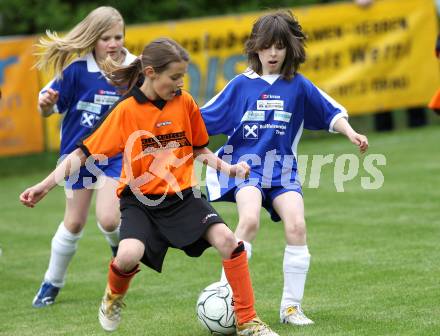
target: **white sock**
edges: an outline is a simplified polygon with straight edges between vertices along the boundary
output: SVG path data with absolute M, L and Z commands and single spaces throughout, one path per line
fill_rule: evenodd
M 113 231 L 110 232 L 105 230 L 98 221 L 97 224 L 97 225 L 100 230 L 103 234 L 110 246 L 114 247 L 118 246 L 119 242 L 120 225 Z
M 310 256 L 307 245 L 299 246 L 287 245 L 285 249 L 283 264 L 284 278 L 284 285 L 281 303 L 281 310 L 293 305 L 300 305 L 303 297 L 306 278 L 310 263 Z
M 251 258 L 252 254 L 252 244 L 243 240 L 244 247 L 247 253 L 247 260 L 249 260 Z M 222 268 L 221 278 L 220 281 L 223 282 L 228 282 L 226 276 L 225 271 L 224 273 L 224 268 Z
M 77 244 L 82 235 L 82 230 L 80 233 L 74 234 L 66 229 L 62 221 L 52 239 L 51 250 L 51 254 L 48 268 L 44 278 L 46 282 L 49 282 L 53 285 L 60 288 L 64 286 L 68 266 L 77 249 Z

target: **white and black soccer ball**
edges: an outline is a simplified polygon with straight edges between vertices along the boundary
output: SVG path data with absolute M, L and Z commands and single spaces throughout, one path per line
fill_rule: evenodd
M 224 282 L 215 282 L 204 289 L 200 294 L 197 301 L 196 310 L 199 322 L 213 335 L 231 335 L 235 334 L 235 319 L 234 310 L 232 304 L 232 290 L 229 284 Z

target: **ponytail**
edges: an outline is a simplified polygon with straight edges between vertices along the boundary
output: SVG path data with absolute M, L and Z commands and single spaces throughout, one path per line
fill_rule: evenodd
M 114 61 L 108 56 L 104 61 L 100 62 L 100 66 L 103 71 L 111 84 L 121 89 L 122 88 L 124 92 L 130 91 L 141 78 L 143 68 L 141 59 L 137 58 L 130 64 L 126 66 L 122 66 Z

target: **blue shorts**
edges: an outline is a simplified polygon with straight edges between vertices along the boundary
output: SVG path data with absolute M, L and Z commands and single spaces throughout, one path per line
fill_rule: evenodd
M 103 174 L 108 177 L 119 179 L 122 167 L 122 155 L 118 155 L 108 159 L 108 164 L 105 165 L 101 164 L 99 165 L 95 163 L 94 171 L 90 171 L 86 166 L 80 168 L 79 174 L 74 174 L 65 179 L 65 188 L 74 190 L 85 189 L 83 188 L 93 189 L 93 184 L 96 183 L 98 176 Z M 96 169 L 97 167 L 101 172 Z
M 262 196 L 262 206 L 270 213 L 271 219 L 275 222 L 281 221 L 281 219 L 273 207 L 273 202 L 276 197 L 284 193 L 292 191 L 296 192 L 303 195 L 301 186 L 300 182 L 296 180 L 285 186 L 274 186 L 266 187 L 262 186 L 261 180 L 256 183 L 249 183 L 248 181 L 244 181 L 244 182 L 231 189 L 215 201 L 223 201 L 236 202 L 236 194 L 240 189 L 249 186 L 257 187 L 260 191 Z

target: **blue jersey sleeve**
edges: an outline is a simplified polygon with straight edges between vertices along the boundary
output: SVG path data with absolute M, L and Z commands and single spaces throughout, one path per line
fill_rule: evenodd
M 204 105 L 200 109 L 209 135 L 213 135 L 222 134 L 231 135 L 241 119 L 241 115 L 235 112 L 241 110 L 236 106 L 240 104 L 238 91 L 236 77 L 228 83 L 224 89 Z
M 77 101 L 73 98 L 75 98 L 75 77 L 75 68 L 74 63 L 63 70 L 62 78 L 55 78 L 50 82 L 41 90 L 40 94 L 45 92 L 49 88 L 59 92 L 59 98 L 56 104 L 56 109 L 58 113 L 63 113 L 69 110 L 71 103 Z
M 327 130 L 332 131 L 334 122 L 341 117 L 347 117 L 347 113 L 344 107 L 338 103 L 332 98 L 309 81 L 305 79 L 305 94 L 306 98 L 305 100 L 304 123 L 304 128 L 311 130 Z

